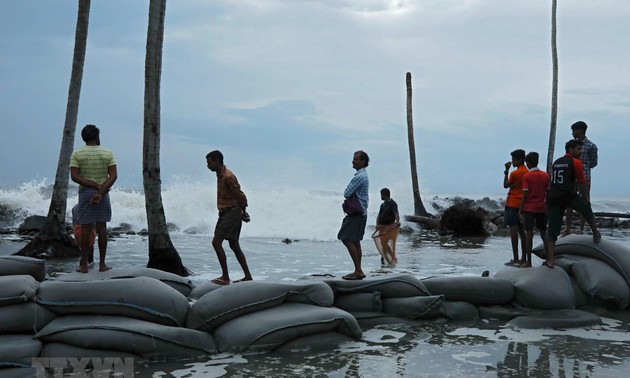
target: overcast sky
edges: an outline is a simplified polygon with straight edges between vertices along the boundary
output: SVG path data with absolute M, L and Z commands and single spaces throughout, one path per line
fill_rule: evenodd
M 223 150 L 226 164 L 251 185 L 303 186 L 340 192 L 354 172 L 350 163 L 354 150 L 363 149 L 372 157 L 368 170 L 374 188 L 411 182 L 407 138 L 405 73 L 413 73 L 415 142 L 423 194 L 502 194 L 503 166 L 512 150 L 538 151 L 545 167 L 549 135 L 552 73 L 550 36 L 551 0 L 437 0 L 289 0 L 172 0 L 167 3 L 162 80 L 162 179 L 167 184 L 176 178 L 213 182 L 205 165 L 205 154 L 214 149 Z M 77 1 L 3 0 L 0 5 L 0 184 L 11 185 L 55 176 L 65 114 L 76 23 Z M 558 0 L 559 106 L 555 157 L 561 156 L 573 122 L 583 120 L 589 124 L 587 136 L 600 147 L 600 164 L 593 172 L 593 197 L 627 196 L 630 182 L 622 160 L 630 138 L 630 0 Z M 121 186 L 141 185 L 144 71 L 148 0 L 93 0 L 75 146 L 81 147 L 80 128 L 90 122 L 100 127 L 102 144 L 115 152 Z

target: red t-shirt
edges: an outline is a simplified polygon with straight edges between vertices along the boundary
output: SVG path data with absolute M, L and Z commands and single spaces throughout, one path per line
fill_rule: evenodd
M 537 213 L 546 212 L 546 194 L 550 184 L 550 179 L 547 173 L 537 168 L 534 168 L 524 175 L 522 179 L 523 191 L 528 191 L 527 199 L 523 207 L 523 211 Z
M 522 198 L 522 178 L 528 171 L 525 165 L 521 165 L 514 171 L 510 174 L 508 180 L 508 184 L 511 186 L 508 193 L 506 204 L 507 207 L 513 207 L 518 209 L 520 206 Z

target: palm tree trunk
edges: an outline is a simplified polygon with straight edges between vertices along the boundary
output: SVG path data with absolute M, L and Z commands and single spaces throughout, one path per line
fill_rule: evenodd
M 557 123 L 557 112 L 558 90 L 558 62 L 556 38 L 556 18 L 557 0 L 552 0 L 552 14 L 551 25 L 552 23 L 551 36 L 552 59 L 553 69 L 552 96 L 551 113 L 551 120 L 548 151 L 547 160 L 547 172 L 551 172 L 552 166 L 554 159 L 554 154 Z
M 51 201 L 45 226 L 34 238 L 31 242 L 15 254 L 27 256 L 52 258 L 61 257 L 75 257 L 80 256 L 80 251 L 74 239 L 68 235 L 65 221 L 71 154 L 72 156 L 77 121 L 84 63 L 85 59 L 89 24 L 89 17 L 91 0 L 78 0 L 78 11 L 72 67 L 65 120 L 61 147 Z
M 411 173 L 414 202 L 414 215 L 419 216 L 427 216 L 429 215 L 424 206 L 421 199 L 418 180 L 416 158 L 414 137 L 412 109 L 412 90 L 411 73 L 407 71 L 406 76 L 407 102 L 406 101 L 407 111 L 407 117 L 408 139 L 410 157 Z
M 143 156 L 143 180 L 149 237 L 149 259 L 147 267 L 167 271 L 183 276 L 187 276 L 191 273 L 183 265 L 181 259 L 170 238 L 168 231 L 161 194 L 160 161 L 160 90 L 164 28 L 166 0 L 150 0 L 145 65 L 144 125 Z

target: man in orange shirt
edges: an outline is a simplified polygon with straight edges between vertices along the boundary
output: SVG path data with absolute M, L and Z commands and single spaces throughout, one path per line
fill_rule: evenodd
M 520 266 L 518 255 L 518 246 L 519 234 L 521 239 L 522 261 L 526 261 L 525 250 L 526 241 L 523 227 L 519 219 L 518 214 L 522 199 L 522 181 L 523 175 L 529 171 L 524 165 L 525 151 L 520 148 L 511 152 L 512 160 L 506 163 L 505 162 L 504 180 L 503 184 L 505 188 L 509 188 L 505 209 L 504 218 L 504 225 L 509 227 L 513 254 L 513 258 L 504 265 Z M 510 166 L 514 166 L 516 170 L 509 174 L 509 170 Z
M 531 254 L 533 241 L 534 223 L 538 229 L 543 243 L 546 247 L 547 219 L 547 213 L 546 196 L 550 183 L 550 179 L 548 174 L 538 168 L 539 156 L 538 152 L 529 152 L 525 158 L 526 165 L 529 170 L 523 177 L 522 181 L 523 185 L 523 194 L 521 204 L 519 211 L 519 219 L 524 225 L 526 236 L 526 244 L 524 250 L 526 261 L 521 261 L 521 267 L 532 267 Z

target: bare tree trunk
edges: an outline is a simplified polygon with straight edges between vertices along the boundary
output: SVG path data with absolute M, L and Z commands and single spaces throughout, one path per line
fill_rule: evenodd
M 74 239 L 68 234 L 65 221 L 71 154 L 72 156 L 77 121 L 81 88 L 87 41 L 91 0 L 78 0 L 78 11 L 72 67 L 65 120 L 61 148 L 57 168 L 53 192 L 45 226 L 34 238 L 29 244 L 15 254 L 20 255 L 44 258 L 71 257 L 80 256 L 80 251 Z
M 145 65 L 144 127 L 143 156 L 143 180 L 149 237 L 149 259 L 147 267 L 167 271 L 183 276 L 188 276 L 191 272 L 183 266 L 181 259 L 170 238 L 168 231 L 161 194 L 160 161 L 160 89 L 162 62 L 162 53 L 166 4 L 166 0 L 150 0 Z
M 414 137 L 412 109 L 412 90 L 411 73 L 407 71 L 406 77 L 407 103 L 406 101 L 407 113 L 408 140 L 410 157 L 411 171 L 412 184 L 414 200 L 414 215 L 421 216 L 427 216 L 429 215 L 424 206 L 421 199 L 418 180 L 416 158 Z
M 557 113 L 558 91 L 558 62 L 556 38 L 556 18 L 557 0 L 552 0 L 552 17 L 551 22 L 552 26 L 551 33 L 552 62 L 553 66 L 552 100 L 551 109 L 551 120 L 548 151 L 547 160 L 547 172 L 551 172 L 554 159 L 554 154 L 557 123 Z

